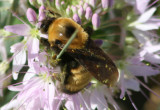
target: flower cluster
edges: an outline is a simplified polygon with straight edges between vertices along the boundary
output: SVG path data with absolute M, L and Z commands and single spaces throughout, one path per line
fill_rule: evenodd
M 148 0 L 93 0 L 26 0 L 26 2 L 21 2 L 23 7 L 17 7 L 20 9 L 26 9 L 26 16 L 20 18 L 20 14 L 13 9 L 12 14 L 20 24 L 11 23 L 2 27 L 0 31 L 0 62 L 0 96 L 5 98 L 7 94 L 16 93 L 16 95 L 12 95 L 11 101 L 7 103 L 0 103 L 0 109 L 3 110 L 15 109 L 26 110 L 33 110 L 37 109 L 50 110 L 105 110 L 114 109 L 116 110 L 125 109 L 118 105 L 118 99 L 125 100 L 128 95 L 128 100 L 132 102 L 133 107 L 137 110 L 136 103 L 133 102 L 131 96 L 133 91 L 142 92 L 140 85 L 147 89 L 155 95 L 160 98 L 160 96 L 151 89 L 146 84 L 148 81 L 148 77 L 154 76 L 160 74 L 160 54 L 159 56 L 160 48 L 160 44 L 158 35 L 160 24 L 160 16 L 158 16 L 156 11 L 159 10 L 159 5 L 157 0 L 154 1 Z M 43 38 L 48 38 L 48 35 L 41 32 L 40 30 L 43 19 L 58 17 L 70 18 L 83 27 L 92 27 L 94 31 L 91 37 L 99 47 L 108 53 L 115 63 L 119 71 L 119 78 L 116 85 L 110 88 L 105 85 L 100 84 L 97 80 L 93 79 L 83 90 L 73 95 L 65 94 L 58 89 L 59 82 L 54 75 L 61 73 L 61 68 L 58 66 L 52 66 L 51 61 L 52 57 L 55 53 L 52 51 L 47 49 L 39 40 Z M 13 1 L 13 4 L 17 3 L 17 1 Z M 140 78 L 144 78 L 145 83 Z M 9 50 L 8 46 L 10 47 L 10 52 Z

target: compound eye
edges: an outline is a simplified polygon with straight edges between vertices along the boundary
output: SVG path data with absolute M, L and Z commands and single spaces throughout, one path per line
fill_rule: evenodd
M 55 43 L 57 45 L 63 43 L 59 40 L 56 40 Z

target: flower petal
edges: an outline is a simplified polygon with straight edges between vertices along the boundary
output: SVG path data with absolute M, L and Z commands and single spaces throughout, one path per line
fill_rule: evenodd
M 82 6 L 80 6 L 80 8 L 78 10 L 78 14 L 80 17 L 81 18 L 85 13 L 85 12 Z
M 151 63 L 156 64 L 160 64 L 160 56 L 155 54 L 149 53 L 147 53 L 144 57 L 145 60 L 150 62 Z
M 137 21 L 135 22 L 142 23 L 143 23 L 149 20 L 152 16 L 156 10 L 156 8 L 154 7 L 152 8 L 151 8 L 141 15 Z
M 18 73 L 16 72 L 19 72 L 24 65 L 26 61 L 26 51 L 25 50 L 21 50 L 19 53 L 14 56 L 13 61 L 13 65 L 12 69 L 13 79 L 15 79 L 15 81 L 18 77 Z
M 92 9 L 88 6 L 86 9 L 85 17 L 88 21 L 92 16 Z
M 136 80 L 132 79 L 125 79 L 125 83 L 124 81 L 125 87 L 126 89 L 130 89 L 136 91 L 140 91 L 140 85 Z
M 27 15 L 28 20 L 31 24 L 35 24 L 37 20 L 37 16 L 35 11 L 31 8 L 28 8 L 27 11 L 26 15 Z
M 16 34 L 21 36 L 25 36 L 29 35 L 30 29 L 30 27 L 24 24 L 17 24 L 15 25 L 5 26 L 4 28 L 5 30 Z
M 109 4 L 109 0 L 101 0 L 102 7 L 103 9 L 107 9 Z
M 97 0 L 89 0 L 89 4 L 93 7 L 97 6 L 96 5 Z
M 94 109 L 98 108 L 96 109 L 101 110 L 107 110 L 107 105 L 105 97 L 103 93 L 102 92 L 104 91 L 100 91 L 101 89 L 98 90 L 97 88 L 92 92 L 90 100 L 91 104 L 91 108 Z
M 30 38 L 27 43 L 28 51 L 28 66 L 29 64 L 32 68 L 33 65 L 33 62 L 36 57 L 38 57 L 39 47 L 39 40 L 36 38 Z
M 159 28 L 159 25 L 158 25 L 154 23 L 144 23 L 146 24 L 141 24 L 135 25 L 135 29 L 136 28 L 143 31 L 154 30 Z
M 29 69 L 25 75 L 23 79 L 23 83 L 24 85 L 28 83 L 28 82 L 32 77 L 36 75 L 35 72 L 34 68 L 29 68 Z
M 138 30 L 134 29 L 136 30 L 132 30 L 132 32 L 137 39 L 141 44 L 145 44 L 148 39 L 145 37 L 148 36 L 145 32 Z
M 42 5 L 39 9 L 39 17 L 38 21 L 42 21 L 46 16 L 45 14 L 45 10 L 46 8 Z
M 92 20 L 93 28 L 96 30 L 100 25 L 100 18 L 98 14 L 96 12 L 94 15 L 93 13 Z
M 39 50 L 39 40 L 36 38 L 30 38 L 27 43 L 28 51 L 29 53 L 34 54 L 38 54 Z
M 136 10 L 137 10 L 141 13 L 142 13 L 146 10 L 147 6 L 150 1 L 151 0 L 136 0 Z M 135 0 L 131 0 L 133 1 Z
M 155 45 L 151 44 L 152 43 L 148 41 L 149 43 L 147 43 L 151 45 L 146 45 L 148 44 L 144 45 L 145 52 L 146 50 L 148 53 L 152 53 L 156 52 L 160 50 L 160 44 Z
M 13 53 L 20 51 L 21 51 L 24 46 L 25 45 L 21 42 L 20 42 L 18 43 L 17 43 L 11 46 L 10 48 L 10 52 Z
M 142 64 L 132 65 L 128 65 L 127 67 L 128 69 L 133 75 L 138 76 L 145 76 L 143 77 L 147 76 L 150 76 L 159 74 L 160 72 L 159 70 L 146 65 L 141 63 Z
M 4 44 L 4 40 L 0 39 L 0 44 L 1 50 L 0 48 L 0 53 L 2 57 L 3 62 L 5 60 L 7 60 L 7 52 Z
M 17 100 L 13 100 L 9 102 L 5 105 L 1 107 L 1 110 L 12 110 L 14 108 L 18 107 L 19 103 Z M 20 108 L 22 107 L 18 108 L 18 109 L 22 109 Z

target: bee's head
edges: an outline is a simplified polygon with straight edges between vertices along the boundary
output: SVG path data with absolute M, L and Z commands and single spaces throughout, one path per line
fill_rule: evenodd
M 73 33 L 77 30 L 78 30 L 76 37 L 74 39 L 68 48 L 71 49 L 78 49 L 83 48 L 88 39 L 88 35 L 81 26 L 71 19 L 69 18 L 58 18 L 49 26 L 48 33 L 48 40 L 53 47 L 57 45 L 62 48 L 63 48 L 63 47 L 68 41 L 71 37 Z

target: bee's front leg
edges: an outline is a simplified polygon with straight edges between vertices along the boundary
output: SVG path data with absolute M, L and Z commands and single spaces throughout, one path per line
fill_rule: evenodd
M 67 67 L 67 63 L 66 65 L 64 65 L 62 69 L 60 70 L 62 70 L 61 73 L 54 73 L 52 74 L 54 78 L 62 83 L 62 84 L 66 82 L 67 76 L 66 78 L 67 74 L 67 70 L 66 72 Z
M 61 60 L 62 59 L 56 59 L 57 55 L 52 56 L 52 59 L 50 61 L 50 65 L 54 67 L 56 67 L 59 63 Z

